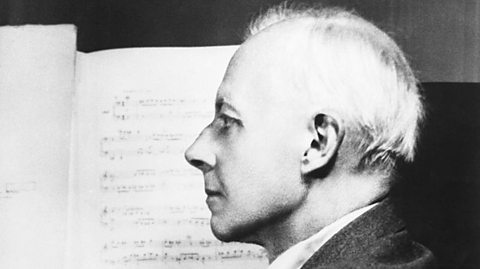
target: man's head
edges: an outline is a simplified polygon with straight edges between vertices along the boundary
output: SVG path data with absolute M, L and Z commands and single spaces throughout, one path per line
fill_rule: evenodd
M 204 173 L 208 205 L 212 213 L 211 225 L 214 233 L 220 240 L 233 241 L 261 242 L 265 230 L 293 225 L 297 218 L 308 215 L 312 201 L 312 185 L 325 184 L 329 179 L 371 175 L 387 180 L 396 160 L 400 157 L 409 161 L 413 158 L 418 122 L 422 114 L 422 107 L 414 76 L 401 51 L 387 35 L 368 22 L 348 12 L 335 10 L 273 8 L 251 24 L 249 36 L 233 56 L 217 94 L 215 119 L 203 131 L 186 153 L 186 159 Z

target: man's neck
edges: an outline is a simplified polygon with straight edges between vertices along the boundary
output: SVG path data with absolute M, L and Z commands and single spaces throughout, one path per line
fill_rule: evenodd
M 350 212 L 368 205 L 376 200 L 387 191 L 380 184 L 383 180 L 369 176 L 360 177 L 359 175 L 333 179 L 331 178 L 315 182 L 309 187 L 309 191 L 302 204 L 288 215 L 278 219 L 278 221 L 269 225 L 256 234 L 257 240 L 267 251 L 270 263 L 286 250 L 297 243 L 306 239 Z

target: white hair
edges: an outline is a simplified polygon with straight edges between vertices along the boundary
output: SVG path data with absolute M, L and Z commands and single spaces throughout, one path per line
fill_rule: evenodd
M 322 109 L 333 110 L 340 115 L 345 123 L 346 139 L 359 157 L 355 171 L 370 171 L 391 172 L 397 159 L 409 161 L 413 160 L 419 123 L 423 117 L 423 106 L 416 79 L 402 51 L 388 35 L 371 23 L 353 13 L 340 9 L 309 7 L 295 7 L 284 4 L 270 9 L 251 23 L 247 34 L 248 38 L 275 24 L 286 22 L 301 22 L 297 33 L 304 33 L 305 39 L 292 41 L 298 43 L 300 59 L 292 61 L 301 78 L 299 83 L 307 90 L 314 105 Z

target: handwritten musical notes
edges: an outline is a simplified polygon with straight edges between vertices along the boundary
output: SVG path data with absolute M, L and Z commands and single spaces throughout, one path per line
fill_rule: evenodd
M 204 108 L 204 104 L 212 100 L 202 99 L 197 99 L 185 97 L 179 98 L 151 98 L 151 93 L 145 96 L 145 93 L 142 91 L 140 96 L 135 96 L 136 92 L 131 92 L 131 94 L 122 96 L 115 96 L 113 102 L 111 111 L 107 109 L 103 110 L 103 114 L 110 115 L 116 120 L 120 120 L 124 121 L 131 120 L 154 119 L 174 119 L 181 120 L 187 118 L 209 117 L 211 115 Z M 181 111 L 183 113 L 177 113 Z
M 108 229 L 112 230 L 122 226 L 125 227 L 135 227 L 135 229 L 140 229 L 143 227 L 157 226 L 156 225 L 165 227 L 170 226 L 173 228 L 191 226 L 209 226 L 209 218 L 205 216 L 209 213 L 202 207 L 184 206 L 182 211 L 180 207 L 171 207 L 123 207 L 111 208 L 105 207 L 101 213 L 100 218 L 101 224 Z
M 130 130 L 117 130 L 118 134 L 101 138 L 100 143 L 100 156 L 105 157 L 111 160 L 122 160 L 131 157 L 154 156 L 165 154 L 181 154 L 184 150 L 182 141 L 185 141 L 185 135 L 181 133 L 170 133 L 167 129 L 161 132 L 144 134 L 139 130 L 134 131 Z
M 169 189 L 171 190 L 180 189 L 197 189 L 197 190 L 203 186 L 203 182 L 198 177 L 198 172 L 191 169 L 182 168 L 176 169 L 166 168 L 162 170 L 156 169 L 139 169 L 127 170 L 105 171 L 100 176 L 100 188 L 103 193 L 112 193 L 125 194 L 139 192 L 152 192 Z
M 225 266 L 246 261 L 261 263 L 265 256 L 265 251 L 261 249 L 246 249 L 244 244 L 236 243 L 224 243 L 217 240 L 205 239 L 194 240 L 189 235 L 182 238 L 176 238 L 160 240 L 146 239 L 115 241 L 106 242 L 102 251 L 107 252 L 120 251 L 126 249 L 131 249 L 130 254 L 122 256 L 114 256 L 106 257 L 104 262 L 110 265 L 124 265 L 133 264 L 137 265 L 148 264 L 157 264 L 160 268 L 174 264 L 179 265 L 189 263 L 192 265 L 204 266 L 218 264 Z
M 209 253 L 202 252 L 197 249 L 190 251 L 180 251 L 176 253 L 172 253 L 167 251 L 155 252 L 152 251 L 148 252 L 136 252 L 123 256 L 118 259 L 105 259 L 104 262 L 110 265 L 117 265 L 133 264 L 140 265 L 143 263 L 152 263 L 168 265 L 168 264 L 175 263 L 180 264 L 191 263 L 198 266 L 204 266 L 210 263 L 215 263 L 234 262 L 241 263 L 248 260 L 260 262 L 264 259 L 265 255 L 264 250 L 246 250 L 240 246 L 238 249 L 225 250 L 219 251 L 213 251 Z M 205 248 L 211 248 L 209 246 Z
M 76 157 L 78 161 L 77 197 L 80 202 L 72 209 L 77 221 L 72 223 L 71 241 L 72 268 L 245 268 L 265 268 L 267 264 L 265 251 L 257 246 L 236 243 L 228 244 L 216 240 L 210 230 L 210 213 L 206 207 L 202 174 L 188 165 L 183 156 L 184 151 L 213 116 L 215 92 L 220 82 L 228 60 L 233 53 L 234 47 L 178 49 L 130 49 L 79 55 L 80 69 L 80 79 L 79 102 L 84 105 L 78 112 L 77 127 L 79 132 L 77 148 L 81 149 Z

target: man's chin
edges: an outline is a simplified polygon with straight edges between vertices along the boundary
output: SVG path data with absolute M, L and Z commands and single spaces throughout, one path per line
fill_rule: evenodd
M 230 223 L 225 223 L 215 220 L 215 218 L 212 218 L 210 224 L 213 235 L 219 240 L 223 242 L 233 242 L 252 243 L 256 243 L 256 240 L 253 239 L 253 234 L 252 229 L 249 229 L 248 225 L 243 226 L 239 225 L 234 225 Z
M 237 236 L 231 231 L 233 229 L 230 229 L 224 225 L 216 223 L 214 219 L 212 219 L 210 224 L 213 235 L 219 240 L 223 242 L 238 242 L 239 240 Z
M 223 242 L 237 242 L 233 236 L 231 236 L 231 234 L 219 231 L 216 229 L 214 229 L 212 228 L 213 235 L 219 240 Z

